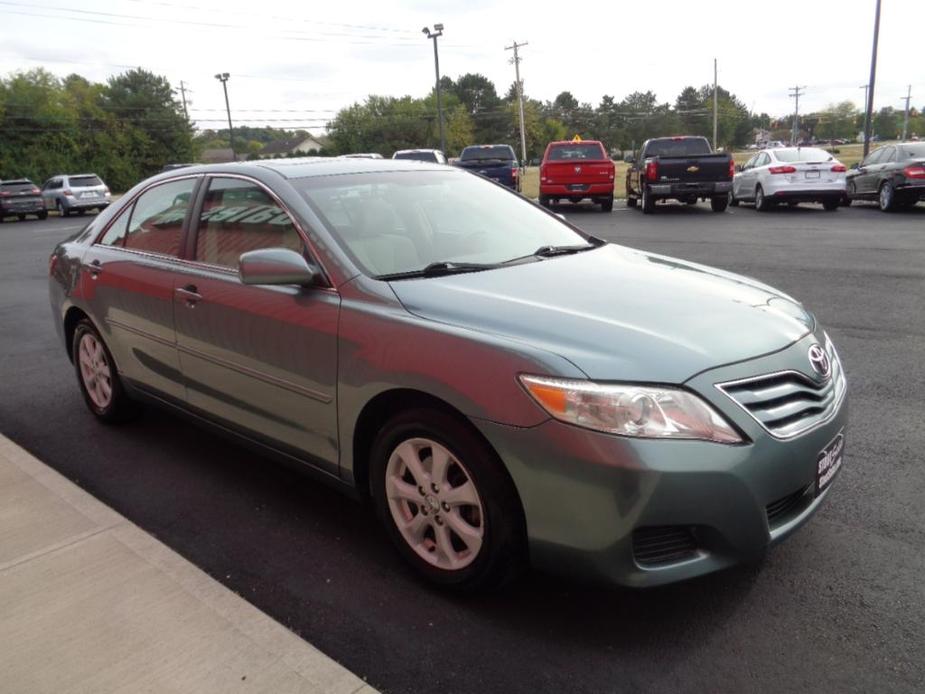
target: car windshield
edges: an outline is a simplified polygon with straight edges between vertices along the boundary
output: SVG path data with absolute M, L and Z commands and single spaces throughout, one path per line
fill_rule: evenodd
M 74 176 L 69 178 L 70 186 L 75 187 L 86 187 L 99 186 L 103 185 L 101 180 L 96 175 L 90 175 L 86 176 Z
M 645 147 L 644 157 L 652 157 L 656 156 L 665 157 L 696 156 L 712 154 L 709 144 L 705 138 L 693 137 L 691 138 L 680 138 L 662 139 L 650 141 Z
M 35 188 L 34 184 L 28 181 L 20 181 L 16 182 L 9 182 L 0 184 L 0 189 L 6 192 L 16 193 L 17 192 L 25 192 L 33 190 Z
M 415 160 L 430 162 L 437 162 L 437 158 L 435 153 L 430 151 L 408 151 L 404 152 L 395 152 L 393 159 Z
M 601 146 L 595 143 L 568 143 L 570 144 L 556 145 L 550 149 L 548 159 L 551 161 L 570 160 L 601 160 L 605 158 Z
M 816 148 L 797 148 L 795 149 L 788 149 L 778 150 L 774 152 L 774 156 L 778 161 L 790 163 L 803 162 L 825 162 L 833 160 L 833 156 L 824 150 Z
M 920 158 L 925 157 L 925 143 L 920 143 L 918 144 L 910 144 L 902 145 L 899 149 L 905 154 L 905 158 Z
M 588 240 L 561 221 L 525 199 L 480 178 L 460 172 L 424 171 L 401 171 L 304 178 L 293 182 L 351 257 L 368 275 L 377 276 L 419 271 L 435 263 L 461 264 L 465 263 L 494 264 L 530 256 L 543 246 L 586 246 Z
M 502 160 L 509 161 L 514 159 L 513 151 L 508 145 L 497 145 L 493 146 L 487 145 L 483 146 L 466 147 L 462 152 L 460 158 L 461 161 L 485 160 Z

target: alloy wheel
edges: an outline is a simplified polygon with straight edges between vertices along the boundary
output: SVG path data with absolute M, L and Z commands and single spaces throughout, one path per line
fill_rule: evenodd
M 879 193 L 879 205 L 881 210 L 886 211 L 890 211 L 893 207 L 893 203 L 894 193 L 892 185 L 886 181 L 881 187 Z
M 112 401 L 112 372 L 105 352 L 101 343 L 94 335 L 87 333 L 80 340 L 78 351 L 78 358 L 82 380 L 88 395 L 95 406 L 101 410 L 105 410 Z
M 485 511 L 473 479 L 460 460 L 449 450 L 438 442 L 424 438 L 411 438 L 400 443 L 391 454 L 386 467 L 385 490 L 391 516 L 404 541 L 423 559 L 439 569 L 454 571 L 467 567 L 476 559 L 482 546 L 485 532 Z

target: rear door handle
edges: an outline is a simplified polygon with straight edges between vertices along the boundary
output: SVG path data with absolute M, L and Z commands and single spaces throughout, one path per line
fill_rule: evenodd
M 202 299 L 202 295 L 197 292 L 197 287 L 191 284 L 175 290 L 176 294 L 180 296 L 186 303 L 189 307 L 193 307 Z

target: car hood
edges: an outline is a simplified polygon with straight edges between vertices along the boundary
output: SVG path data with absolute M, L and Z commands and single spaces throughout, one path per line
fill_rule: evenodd
M 788 346 L 814 329 L 814 317 L 792 298 L 757 281 L 723 271 L 609 244 L 599 249 L 500 269 L 442 277 L 393 281 L 390 285 L 407 310 L 423 318 L 503 336 L 540 347 L 568 359 L 593 379 L 680 383 L 703 370 L 773 352 Z

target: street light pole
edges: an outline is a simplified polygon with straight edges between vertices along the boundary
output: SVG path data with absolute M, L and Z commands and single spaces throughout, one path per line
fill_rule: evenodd
M 215 74 L 215 78 L 221 82 L 223 87 L 228 122 L 230 147 L 232 152 L 232 161 L 236 161 L 236 156 L 234 144 L 233 129 L 230 110 L 227 87 L 227 81 L 230 76 L 228 72 Z
M 446 154 L 446 146 L 441 96 L 439 60 L 437 40 L 443 33 L 444 26 L 441 22 L 434 25 L 433 33 L 428 27 L 424 27 L 422 30 L 426 37 L 433 40 L 435 68 L 436 81 L 435 86 L 438 114 L 439 131 L 441 150 Z
M 869 155 L 871 134 L 871 123 L 873 107 L 875 82 L 880 19 L 881 0 L 876 0 L 876 9 L 872 53 L 869 84 L 869 88 L 866 93 L 864 139 L 863 155 L 865 158 Z

